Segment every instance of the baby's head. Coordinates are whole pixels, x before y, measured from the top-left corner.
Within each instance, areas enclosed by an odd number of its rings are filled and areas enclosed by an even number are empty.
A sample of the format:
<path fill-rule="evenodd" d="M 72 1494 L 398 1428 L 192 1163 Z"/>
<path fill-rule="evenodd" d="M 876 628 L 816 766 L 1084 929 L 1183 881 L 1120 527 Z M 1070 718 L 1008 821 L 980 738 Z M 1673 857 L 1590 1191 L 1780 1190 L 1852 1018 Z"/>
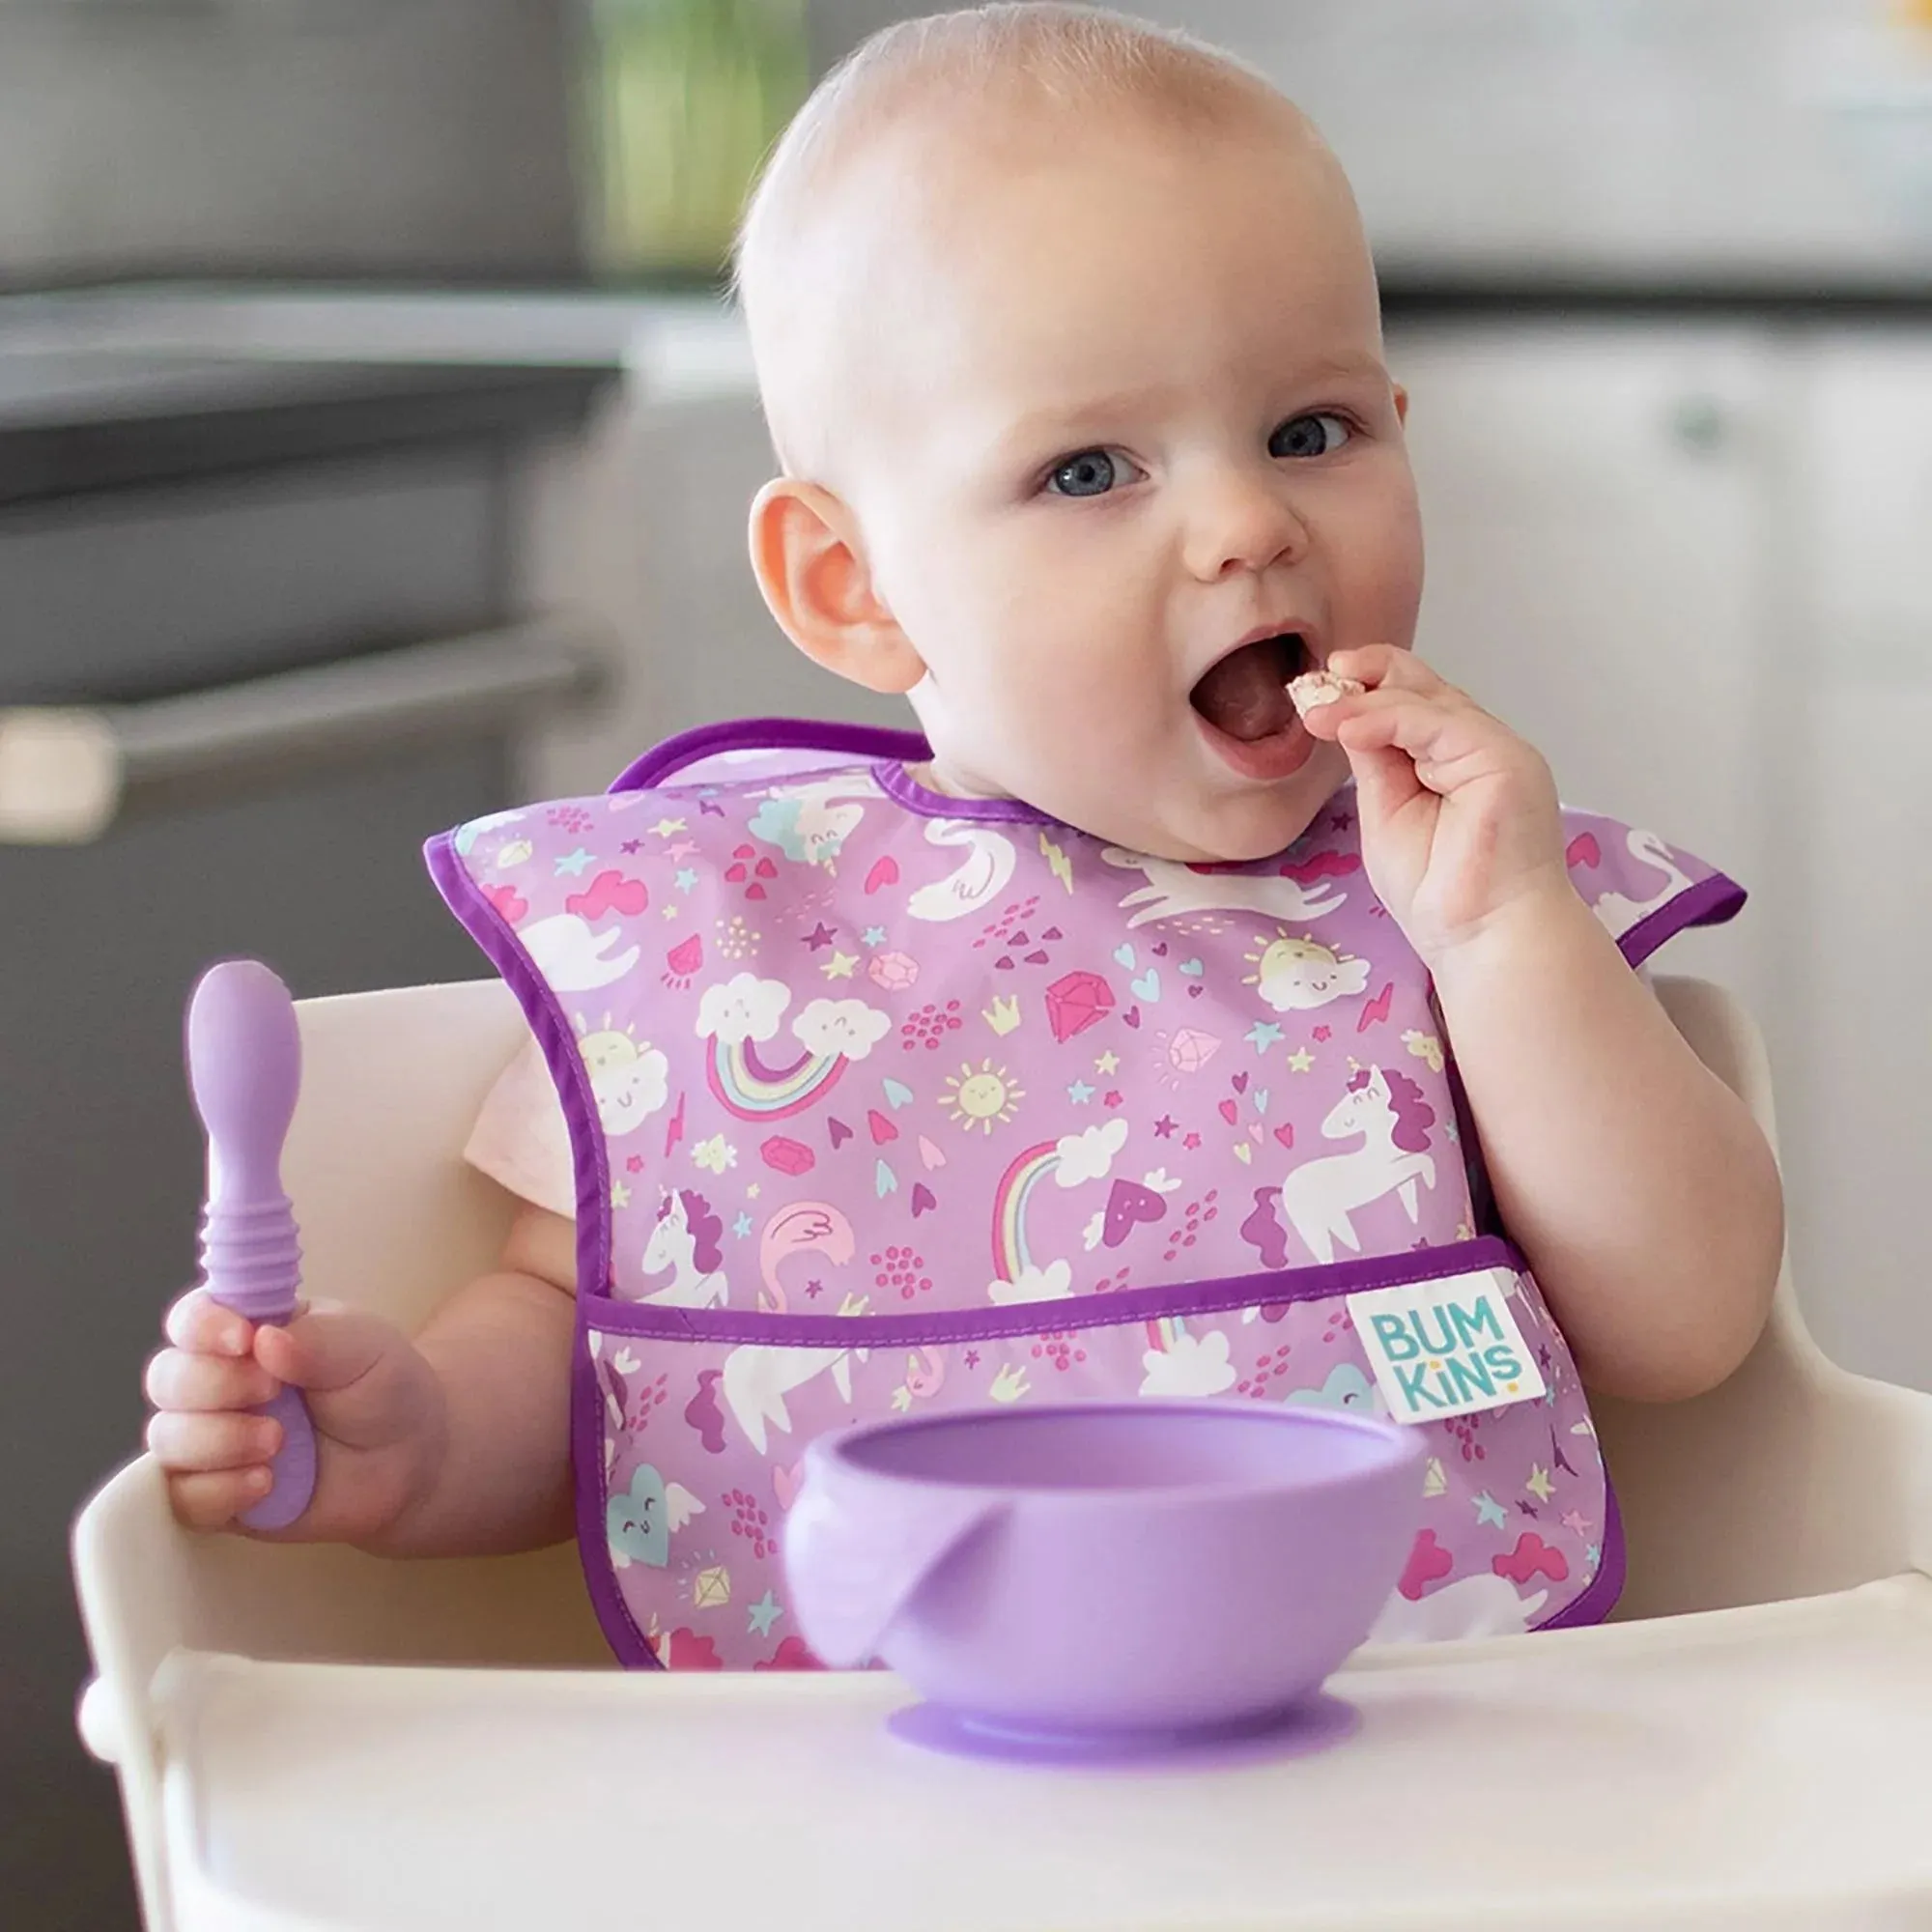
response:
<path fill-rule="evenodd" d="M 1342 646 L 1411 642 L 1422 576 L 1419 524 L 1401 425 L 1406 401 L 1384 370 L 1375 275 L 1346 178 L 1300 113 L 1259 75 L 1180 37 L 1084 8 L 1019 4 L 915 20 L 879 35 L 824 83 L 778 146 L 746 216 L 738 278 L 782 475 L 759 494 L 751 524 L 753 563 L 774 615 L 809 655 L 863 686 L 908 694 L 933 748 L 933 783 L 967 795 L 1010 796 L 1128 848 L 1191 861 L 1259 858 L 1293 840 L 1347 774 L 1341 752 L 1302 731 L 1281 685 Z"/>

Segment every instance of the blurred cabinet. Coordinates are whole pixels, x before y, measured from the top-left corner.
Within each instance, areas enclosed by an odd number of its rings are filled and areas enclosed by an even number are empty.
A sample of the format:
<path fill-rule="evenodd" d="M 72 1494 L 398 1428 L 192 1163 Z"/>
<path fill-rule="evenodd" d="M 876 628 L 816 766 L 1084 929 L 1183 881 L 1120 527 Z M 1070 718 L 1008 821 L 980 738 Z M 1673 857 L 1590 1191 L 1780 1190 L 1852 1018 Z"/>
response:
<path fill-rule="evenodd" d="M 1424 507 L 1428 560 L 1419 651 L 1544 751 L 1566 802 L 1617 815 L 1697 852 L 1753 888 L 1766 872 L 1759 745 L 1768 695 L 1758 674 L 1769 615 L 1764 571 L 1772 496 L 1761 428 L 1774 380 L 1770 348 L 1752 332 L 1617 326 L 1482 327 L 1390 331 L 1391 368 L 1410 391 L 1409 439 Z M 1688 936 L 1669 950 L 1677 968 L 1722 976 L 1761 1009 L 1766 992 L 1748 929 Z"/>
<path fill-rule="evenodd" d="M 1430 569 L 1418 647 L 1443 671 L 1541 747 L 1567 800 L 1648 826 L 1734 873 L 1752 895 L 1734 926 L 1673 940 L 1659 967 L 1710 974 L 1735 985 L 1764 1020 L 1778 1081 L 1794 1265 L 1820 1341 L 1849 1367 L 1932 1387 L 1932 1320 L 1917 1201 L 1932 1159 L 1932 1031 L 1924 1017 L 1932 928 L 1932 792 L 1917 779 L 1932 757 L 1932 329 L 1867 330 L 1811 323 L 1706 325 L 1665 318 L 1599 324 L 1391 326 L 1390 364 L 1411 392 L 1410 440 L 1425 509 Z"/>
<path fill-rule="evenodd" d="M 1783 526 L 1798 560 L 1794 618 L 1778 686 L 1790 702 L 1774 767 L 1785 796 L 1785 916 L 1779 926 L 1790 994 L 1783 1007 L 1788 1160 L 1800 1178 L 1804 1213 L 1794 1229 L 1795 1253 L 1814 1280 L 1836 1279 L 1829 1301 L 1814 1295 L 1820 1342 L 1851 1366 L 1932 1386 L 1932 1293 L 1923 1205 L 1932 1178 L 1932 329 L 1918 334 L 1821 340 L 1794 371 Z"/>

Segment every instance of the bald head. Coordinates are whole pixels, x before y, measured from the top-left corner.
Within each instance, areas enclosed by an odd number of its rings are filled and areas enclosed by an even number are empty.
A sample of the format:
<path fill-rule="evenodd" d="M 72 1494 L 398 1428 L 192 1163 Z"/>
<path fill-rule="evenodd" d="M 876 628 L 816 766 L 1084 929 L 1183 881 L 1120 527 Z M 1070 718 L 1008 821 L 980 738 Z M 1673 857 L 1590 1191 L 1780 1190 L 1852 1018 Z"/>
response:
<path fill-rule="evenodd" d="M 930 276 L 943 250 L 972 244 L 956 219 L 961 203 L 991 169 L 1019 168 L 1128 134 L 1179 147 L 1256 133 L 1281 144 L 1284 160 L 1318 174 L 1323 188 L 1352 204 L 1341 170 L 1302 115 L 1260 73 L 1186 36 L 1091 7 L 1012 1 L 909 20 L 874 36 L 822 82 L 774 149 L 748 208 L 735 257 L 735 283 L 748 322 L 765 410 L 781 464 L 788 474 L 834 481 L 859 391 L 875 387 L 895 345 L 902 348 L 907 277 Z"/>

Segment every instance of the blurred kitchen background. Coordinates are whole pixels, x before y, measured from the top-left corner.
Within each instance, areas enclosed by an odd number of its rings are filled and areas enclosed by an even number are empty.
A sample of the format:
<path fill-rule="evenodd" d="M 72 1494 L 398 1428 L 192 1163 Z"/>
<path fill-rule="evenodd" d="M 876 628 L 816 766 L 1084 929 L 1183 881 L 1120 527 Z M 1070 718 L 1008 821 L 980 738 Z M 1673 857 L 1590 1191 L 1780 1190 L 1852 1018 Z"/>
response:
<path fill-rule="evenodd" d="M 423 835 L 523 795 L 601 787 L 637 749 L 673 729 L 745 710 L 889 718 L 892 712 L 810 671 L 770 626 L 743 560 L 742 512 L 768 461 L 740 335 L 710 285 L 746 172 L 810 75 L 908 4 L 838 0 L 0 0 L 0 1446 L 16 1481 L 0 1540 L 0 1922 L 40 1932 L 134 1923 L 111 1783 L 73 1742 L 71 1706 L 86 1670 L 67 1580 L 64 1531 L 78 1499 L 139 1437 L 138 1372 L 164 1303 L 190 1275 L 200 1151 L 179 1067 L 179 1007 L 199 966 L 223 952 L 261 953 L 303 995 L 479 973 L 419 869 Z M 1545 748 L 1568 798 L 1658 829 L 1746 881 L 1754 903 L 1736 927 L 1672 944 L 1664 964 L 1729 980 L 1761 1014 L 1776 1059 L 1798 1283 L 1820 1340 L 1850 1367 L 1932 1387 L 1932 1318 L 1918 1201 L 1932 1151 L 1932 0 L 1152 0 L 1143 9 L 1250 54 L 1312 110 L 1352 171 L 1381 260 L 1393 365 L 1408 386 L 1431 553 L 1421 647 Z"/>

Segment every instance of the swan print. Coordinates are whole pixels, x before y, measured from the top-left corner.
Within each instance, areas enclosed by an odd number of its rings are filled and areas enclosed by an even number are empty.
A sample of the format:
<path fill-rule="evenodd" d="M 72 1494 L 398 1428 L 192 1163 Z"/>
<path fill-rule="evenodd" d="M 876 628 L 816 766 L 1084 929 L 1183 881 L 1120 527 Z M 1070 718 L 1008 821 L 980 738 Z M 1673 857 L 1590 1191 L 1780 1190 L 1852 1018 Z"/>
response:
<path fill-rule="evenodd" d="M 928 823 L 924 836 L 928 844 L 965 849 L 967 855 L 954 872 L 941 880 L 921 887 L 910 895 L 906 909 L 915 920 L 930 923 L 951 922 L 983 910 L 1004 891 L 1014 872 L 1017 857 L 1013 842 L 1000 833 L 971 821 L 941 819 Z"/>

